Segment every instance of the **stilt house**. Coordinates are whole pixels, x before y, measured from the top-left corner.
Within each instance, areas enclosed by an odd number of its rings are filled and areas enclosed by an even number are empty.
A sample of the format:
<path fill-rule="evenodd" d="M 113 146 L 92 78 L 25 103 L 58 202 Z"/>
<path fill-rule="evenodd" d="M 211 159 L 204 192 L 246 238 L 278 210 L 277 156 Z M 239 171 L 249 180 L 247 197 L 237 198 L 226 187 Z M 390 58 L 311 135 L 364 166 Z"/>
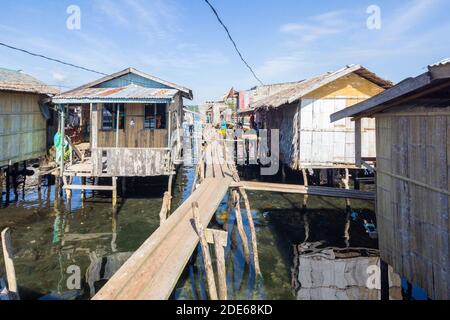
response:
<path fill-rule="evenodd" d="M 50 100 L 49 98 L 59 92 L 57 89 L 47 85 L 23 72 L 0 68 L 0 167 L 9 166 L 23 161 L 40 158 L 46 155 L 48 148 L 47 139 L 48 121 L 52 115 L 47 104 Z"/>
<path fill-rule="evenodd" d="M 424 289 L 432 299 L 450 299 L 450 225 L 449 220 L 450 204 L 450 58 L 437 64 L 429 66 L 427 72 L 415 78 L 408 78 L 394 87 L 366 101 L 331 115 L 331 121 L 342 121 L 353 117 L 359 129 L 366 118 L 374 118 L 376 122 L 377 146 L 376 169 L 377 201 L 376 209 L 381 257 L 410 282 Z M 357 165 L 368 166 L 357 151 Z M 357 150 L 361 149 L 361 132 L 357 130 Z"/>
<path fill-rule="evenodd" d="M 328 73 L 296 83 L 290 83 L 286 89 L 277 92 L 255 102 L 250 107 L 255 113 L 258 127 L 265 129 L 278 129 L 280 133 L 280 159 L 283 164 L 295 169 L 310 169 L 321 168 L 325 169 L 354 167 L 355 159 L 355 126 L 350 120 L 343 120 L 336 123 L 331 123 L 329 117 L 333 113 L 365 100 L 391 87 L 392 83 L 379 77 L 360 65 L 351 65 L 335 72 Z M 375 157 L 375 121 L 367 119 L 362 125 L 363 155 L 368 158 Z"/>
<path fill-rule="evenodd" d="M 173 83 L 149 75 L 135 69 L 129 68 L 57 96 L 53 98 L 53 103 L 59 106 L 61 120 L 63 124 L 67 115 L 68 106 L 77 106 L 89 111 L 89 119 L 83 119 L 84 124 L 88 123 L 90 134 L 90 157 L 85 157 L 81 163 L 61 165 L 67 175 L 78 175 L 98 177 L 121 177 L 170 175 L 173 171 L 173 164 L 179 154 L 181 143 L 181 135 L 177 129 L 181 128 L 183 114 L 183 98 L 192 99 L 193 95 L 191 90 Z"/>

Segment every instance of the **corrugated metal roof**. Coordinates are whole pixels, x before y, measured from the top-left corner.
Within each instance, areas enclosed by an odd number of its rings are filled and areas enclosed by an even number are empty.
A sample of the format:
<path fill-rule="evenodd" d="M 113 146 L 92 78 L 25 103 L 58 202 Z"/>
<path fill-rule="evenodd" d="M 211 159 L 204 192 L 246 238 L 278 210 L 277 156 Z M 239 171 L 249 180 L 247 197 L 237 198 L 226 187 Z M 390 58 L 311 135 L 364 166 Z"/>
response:
<path fill-rule="evenodd" d="M 31 76 L 21 72 L 21 71 L 10 70 L 8 69 L 0 68 L 0 91 L 11 91 L 33 93 L 40 94 L 53 95 L 59 93 L 59 90 L 53 87 L 47 85 Z"/>
<path fill-rule="evenodd" d="M 72 103 L 89 103 L 112 102 L 116 103 L 131 102 L 166 102 L 169 100 L 173 99 L 178 92 L 176 89 L 164 89 L 146 88 L 132 84 L 124 87 L 116 88 L 83 88 L 58 95 L 53 98 L 53 102 L 57 104 Z"/>
<path fill-rule="evenodd" d="M 269 97 L 259 100 L 251 105 L 251 109 L 270 108 L 277 108 L 281 106 L 293 103 L 297 101 L 307 94 L 312 92 L 340 78 L 349 74 L 354 73 L 386 89 L 392 87 L 393 83 L 379 77 L 365 68 L 359 65 L 350 65 L 337 71 L 324 74 L 302 81 L 297 84 L 295 84 L 291 87 L 269 96 Z"/>
<path fill-rule="evenodd" d="M 434 67 L 441 66 L 445 65 L 450 64 L 450 58 L 446 58 L 448 59 L 444 59 L 434 64 L 429 65 L 429 67 Z"/>
<path fill-rule="evenodd" d="M 84 85 L 71 91 L 76 91 L 88 88 L 95 87 L 101 84 L 121 77 L 128 74 L 134 74 L 139 76 L 162 84 L 168 87 L 176 89 L 180 91 L 185 98 L 192 100 L 193 96 L 192 90 L 182 86 L 173 83 L 159 78 L 140 71 L 134 68 L 128 68 L 121 71 L 104 77 L 102 78 Z"/>
<path fill-rule="evenodd" d="M 450 59 L 446 59 L 428 66 L 428 71 L 416 77 L 410 77 L 400 82 L 393 87 L 373 97 L 331 115 L 331 121 L 334 122 L 349 117 L 369 117 L 397 104 L 404 98 L 414 95 L 417 100 L 422 95 L 426 95 L 428 90 L 434 87 L 444 91 L 450 89 L 449 79 L 450 81 Z M 436 97 L 437 91 L 435 91 L 431 94 L 435 95 L 432 105 L 445 105 L 449 99 Z M 415 107 L 414 100 L 409 99 L 408 103 L 411 108 Z M 420 106 L 425 106 L 428 104 L 421 101 Z"/>

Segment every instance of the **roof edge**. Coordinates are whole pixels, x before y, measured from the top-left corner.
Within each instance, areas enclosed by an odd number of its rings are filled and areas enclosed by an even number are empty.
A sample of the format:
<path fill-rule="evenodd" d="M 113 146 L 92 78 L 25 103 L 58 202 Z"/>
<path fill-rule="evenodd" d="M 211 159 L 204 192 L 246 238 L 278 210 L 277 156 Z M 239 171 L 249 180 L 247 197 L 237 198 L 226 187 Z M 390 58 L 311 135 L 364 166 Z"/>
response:
<path fill-rule="evenodd" d="M 117 78 L 127 74 L 132 73 L 143 77 L 148 79 L 165 85 L 175 89 L 179 90 L 185 98 L 192 100 L 193 98 L 193 94 L 192 90 L 187 88 L 168 81 L 162 79 L 143 72 L 131 67 L 130 67 L 123 70 L 110 75 L 105 76 L 101 78 L 76 88 L 63 93 L 64 94 L 70 93 L 79 90 L 88 88 L 93 87 L 100 84 Z"/>

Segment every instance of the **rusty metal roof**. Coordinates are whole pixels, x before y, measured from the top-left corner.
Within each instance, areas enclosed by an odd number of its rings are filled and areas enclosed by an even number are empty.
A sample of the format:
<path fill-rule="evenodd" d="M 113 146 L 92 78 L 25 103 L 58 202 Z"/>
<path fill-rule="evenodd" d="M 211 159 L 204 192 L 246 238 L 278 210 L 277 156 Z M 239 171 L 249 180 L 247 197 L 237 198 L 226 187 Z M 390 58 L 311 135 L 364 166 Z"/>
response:
<path fill-rule="evenodd" d="M 0 91 L 10 91 L 32 93 L 40 94 L 53 95 L 59 93 L 59 90 L 53 87 L 47 85 L 31 76 L 21 72 L 21 71 L 10 70 L 8 69 L 0 68 Z"/>
<path fill-rule="evenodd" d="M 97 80 L 84 85 L 71 91 L 77 91 L 83 89 L 95 87 L 99 86 L 101 84 L 111 80 L 116 79 L 128 74 L 134 74 L 146 79 L 151 80 L 164 85 L 168 87 L 176 89 L 180 91 L 185 98 L 192 100 L 193 96 L 192 90 L 187 88 L 151 75 L 138 70 L 134 68 L 128 68 L 119 72 L 109 75 Z"/>
<path fill-rule="evenodd" d="M 258 101 L 249 106 L 254 110 L 264 108 L 277 108 L 297 101 L 307 94 L 312 92 L 344 76 L 354 73 L 372 82 L 385 89 L 391 88 L 394 84 L 392 82 L 382 79 L 367 69 L 359 65 L 350 65 L 337 71 L 324 74 L 305 80 L 293 85 L 287 89 L 283 90 Z"/>
<path fill-rule="evenodd" d="M 166 103 L 173 99 L 180 90 L 174 89 L 161 89 L 141 87 L 137 85 L 132 84 L 124 87 L 114 88 L 83 88 L 58 95 L 53 98 L 53 102 L 57 104 L 84 103 L 100 103 L 104 102 L 117 103 Z"/>

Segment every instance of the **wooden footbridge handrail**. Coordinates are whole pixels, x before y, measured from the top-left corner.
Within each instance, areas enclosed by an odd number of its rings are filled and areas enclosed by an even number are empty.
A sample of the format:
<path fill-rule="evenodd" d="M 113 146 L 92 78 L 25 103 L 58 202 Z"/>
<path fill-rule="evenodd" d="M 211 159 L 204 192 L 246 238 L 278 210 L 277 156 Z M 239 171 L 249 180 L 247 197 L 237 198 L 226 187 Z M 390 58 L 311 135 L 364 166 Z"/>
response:
<path fill-rule="evenodd" d="M 375 200 L 375 193 L 356 190 L 343 189 L 327 187 L 313 186 L 308 186 L 284 184 L 260 182 L 248 181 L 240 181 L 242 182 L 232 184 L 231 187 L 240 187 L 252 191 L 263 191 L 281 193 L 306 194 L 309 195 L 352 199 L 371 200 Z"/>

